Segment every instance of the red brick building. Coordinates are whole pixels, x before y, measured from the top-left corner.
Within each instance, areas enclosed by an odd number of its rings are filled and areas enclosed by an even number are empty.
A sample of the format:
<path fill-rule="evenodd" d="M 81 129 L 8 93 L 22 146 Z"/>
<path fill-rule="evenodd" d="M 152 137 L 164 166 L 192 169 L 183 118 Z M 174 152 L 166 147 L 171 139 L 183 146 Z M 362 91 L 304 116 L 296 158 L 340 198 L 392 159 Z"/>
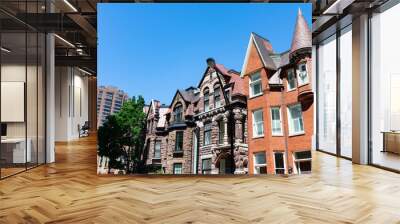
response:
<path fill-rule="evenodd" d="M 248 166 L 249 174 L 259 174 L 266 173 L 275 174 L 302 173 L 311 171 L 311 149 L 313 130 L 313 95 L 311 83 L 312 77 L 311 52 L 311 32 L 299 9 L 291 46 L 288 51 L 281 53 L 276 53 L 268 40 L 254 33 L 251 34 L 246 55 L 241 74 L 245 84 L 245 92 L 247 96 L 248 140 L 248 154 L 249 162 Z"/>

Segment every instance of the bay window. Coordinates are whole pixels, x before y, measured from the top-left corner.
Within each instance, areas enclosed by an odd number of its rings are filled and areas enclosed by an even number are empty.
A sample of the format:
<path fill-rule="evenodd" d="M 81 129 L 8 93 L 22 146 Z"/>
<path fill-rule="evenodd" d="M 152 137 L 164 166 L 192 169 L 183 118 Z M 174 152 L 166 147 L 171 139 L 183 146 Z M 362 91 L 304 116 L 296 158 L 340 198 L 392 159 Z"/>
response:
<path fill-rule="evenodd" d="M 306 63 L 302 63 L 298 65 L 297 75 L 298 80 L 298 84 L 299 86 L 304 85 L 309 83 L 309 80 L 307 72 L 307 68 Z"/>
<path fill-rule="evenodd" d="M 287 72 L 287 81 L 288 91 L 290 91 L 296 88 L 296 80 L 295 75 L 293 69 L 289 69 Z"/>

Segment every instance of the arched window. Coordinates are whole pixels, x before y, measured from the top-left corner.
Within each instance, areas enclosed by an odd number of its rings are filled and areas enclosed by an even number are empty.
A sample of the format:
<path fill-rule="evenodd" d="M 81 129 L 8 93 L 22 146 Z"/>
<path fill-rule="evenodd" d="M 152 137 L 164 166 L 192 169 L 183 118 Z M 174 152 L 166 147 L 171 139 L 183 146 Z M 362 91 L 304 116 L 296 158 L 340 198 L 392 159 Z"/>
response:
<path fill-rule="evenodd" d="M 174 109 L 174 122 L 181 122 L 183 117 L 182 115 L 183 111 L 183 109 L 182 104 L 177 104 Z"/>
<path fill-rule="evenodd" d="M 221 89 L 219 85 L 215 85 L 214 88 L 214 108 L 217 108 L 221 106 Z"/>
<path fill-rule="evenodd" d="M 209 109 L 209 91 L 207 87 L 204 91 L 203 96 L 204 94 L 204 110 L 205 112 L 209 111 L 210 107 Z"/>

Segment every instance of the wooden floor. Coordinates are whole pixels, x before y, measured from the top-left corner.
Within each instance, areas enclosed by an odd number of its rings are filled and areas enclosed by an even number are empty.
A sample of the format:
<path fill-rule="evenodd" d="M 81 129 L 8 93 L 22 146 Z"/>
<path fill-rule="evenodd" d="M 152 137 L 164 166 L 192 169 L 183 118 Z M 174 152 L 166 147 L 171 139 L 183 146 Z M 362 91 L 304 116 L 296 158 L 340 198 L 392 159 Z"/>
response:
<path fill-rule="evenodd" d="M 318 152 L 314 153 L 313 173 L 309 175 L 286 177 L 271 176 L 255 177 L 136 177 L 96 177 L 96 139 L 92 137 L 80 141 L 57 145 L 56 163 L 40 167 L 0 181 L 0 223 L 165 223 L 336 223 L 400 223 L 400 175 L 368 166 L 351 165 L 351 162 Z"/>

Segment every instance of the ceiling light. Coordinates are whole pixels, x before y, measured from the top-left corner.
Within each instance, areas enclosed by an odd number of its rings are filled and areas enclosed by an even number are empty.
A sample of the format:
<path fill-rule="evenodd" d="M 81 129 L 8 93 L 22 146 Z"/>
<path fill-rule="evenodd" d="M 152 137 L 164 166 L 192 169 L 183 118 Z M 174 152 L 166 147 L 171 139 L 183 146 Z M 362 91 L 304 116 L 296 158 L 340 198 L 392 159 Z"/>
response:
<path fill-rule="evenodd" d="M 75 45 L 65 39 L 60 36 L 56 34 L 53 35 L 68 45 L 73 48 L 75 48 Z"/>
<path fill-rule="evenodd" d="M 2 47 L 1 46 L 1 51 L 3 51 L 7 53 L 10 53 L 12 51 L 6 48 Z"/>
<path fill-rule="evenodd" d="M 74 12 L 78 12 L 78 11 L 68 0 L 64 0 L 64 3 L 68 5 Z"/>

